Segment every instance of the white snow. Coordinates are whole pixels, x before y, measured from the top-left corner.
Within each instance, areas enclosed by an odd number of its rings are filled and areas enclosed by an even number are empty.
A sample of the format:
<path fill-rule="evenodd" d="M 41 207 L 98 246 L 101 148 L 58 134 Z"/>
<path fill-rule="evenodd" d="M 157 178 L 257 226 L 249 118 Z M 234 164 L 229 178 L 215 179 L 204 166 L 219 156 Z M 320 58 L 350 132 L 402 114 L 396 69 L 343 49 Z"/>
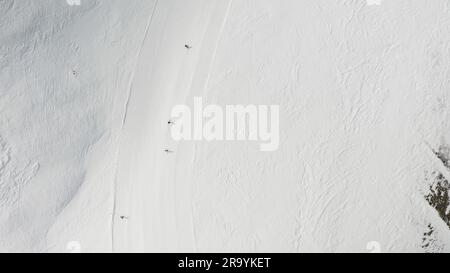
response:
<path fill-rule="evenodd" d="M 449 179 L 449 170 L 435 154 L 439 147 L 449 145 L 450 35 L 450 7 L 448 1 L 398 0 L 370 1 L 354 0 L 81 0 L 79 5 L 70 5 L 64 0 L 0 0 L 0 252 L 64 252 L 76 250 L 91 252 L 367 252 L 378 247 L 381 252 L 448 252 L 450 248 L 450 228 L 425 198 L 437 171 Z M 168 124 L 172 108 L 179 104 L 191 105 L 195 96 L 211 104 L 280 105 L 280 148 L 274 152 L 261 152 L 257 142 L 173 141 Z M 432 247 L 424 247 L 423 241 L 429 225 L 433 227 Z"/>

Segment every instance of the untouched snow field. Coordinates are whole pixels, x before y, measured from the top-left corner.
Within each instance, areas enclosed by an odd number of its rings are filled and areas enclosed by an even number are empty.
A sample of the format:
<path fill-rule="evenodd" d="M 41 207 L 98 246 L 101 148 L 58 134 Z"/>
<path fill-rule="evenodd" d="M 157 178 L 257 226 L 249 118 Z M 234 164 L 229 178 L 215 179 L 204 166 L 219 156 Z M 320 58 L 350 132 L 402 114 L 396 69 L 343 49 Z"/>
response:
<path fill-rule="evenodd" d="M 450 252 L 450 121 L 450 2 L 446 0 L 142 0 L 81 0 L 78 6 L 74 0 L 0 0 L 0 252 L 371 252 Z M 195 97 L 202 97 L 206 104 L 229 105 L 280 105 L 280 146 L 276 152 L 260 152 L 258 143 L 245 141 L 173 141 L 168 124 L 173 106 L 180 104 L 192 105 Z"/>

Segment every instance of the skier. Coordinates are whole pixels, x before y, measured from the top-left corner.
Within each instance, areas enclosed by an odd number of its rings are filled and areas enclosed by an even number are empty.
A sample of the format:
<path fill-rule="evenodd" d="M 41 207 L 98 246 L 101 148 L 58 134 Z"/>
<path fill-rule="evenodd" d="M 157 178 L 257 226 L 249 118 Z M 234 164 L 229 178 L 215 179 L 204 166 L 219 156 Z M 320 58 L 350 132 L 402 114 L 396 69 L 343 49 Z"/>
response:
<path fill-rule="evenodd" d="M 165 151 L 168 155 L 169 154 L 174 152 L 168 149 L 165 149 Z"/>
<path fill-rule="evenodd" d="M 186 49 L 191 49 L 193 47 L 187 44 L 185 46 Z"/>

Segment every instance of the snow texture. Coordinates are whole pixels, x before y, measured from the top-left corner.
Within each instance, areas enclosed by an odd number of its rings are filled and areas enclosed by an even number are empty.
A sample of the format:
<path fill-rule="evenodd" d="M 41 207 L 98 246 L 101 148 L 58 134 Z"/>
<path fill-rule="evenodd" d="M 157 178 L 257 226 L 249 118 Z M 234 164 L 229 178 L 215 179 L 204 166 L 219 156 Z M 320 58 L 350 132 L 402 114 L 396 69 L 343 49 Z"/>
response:
<path fill-rule="evenodd" d="M 159 0 L 85 0 L 77 1 L 55 0 L 0 0 L 0 252 L 66 252 L 75 250 L 92 252 L 369 252 L 374 244 L 383 252 L 450 252 L 450 121 L 450 2 L 446 0 Z M 263 153 L 254 142 L 176 142 L 171 139 L 168 123 L 171 110 L 176 104 L 191 104 L 194 97 L 201 97 L 211 104 L 280 105 L 280 147 L 276 152 Z"/>

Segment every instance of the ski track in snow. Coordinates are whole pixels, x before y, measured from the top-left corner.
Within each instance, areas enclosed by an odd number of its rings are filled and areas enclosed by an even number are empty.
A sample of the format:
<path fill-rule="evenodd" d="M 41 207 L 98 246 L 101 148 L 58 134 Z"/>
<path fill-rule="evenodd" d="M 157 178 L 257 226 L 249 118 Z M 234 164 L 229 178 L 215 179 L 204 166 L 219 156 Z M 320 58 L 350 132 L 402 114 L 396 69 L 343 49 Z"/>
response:
<path fill-rule="evenodd" d="M 448 1 L 383 1 L 381 5 L 368 6 L 366 1 L 230 0 L 141 0 L 130 3 L 118 0 L 103 2 L 82 0 L 82 6 L 70 6 L 64 1 L 2 0 L 0 4 L 0 210 L 0 251 L 65 252 L 68 242 L 79 242 L 85 252 L 368 252 L 375 242 L 383 252 L 450 252 L 450 162 L 449 113 L 450 21 Z M 191 104 L 196 95 L 213 104 L 278 104 L 281 108 L 281 143 L 279 151 L 261 154 L 252 142 L 173 142 L 166 124 L 172 107 L 181 103 Z"/>
<path fill-rule="evenodd" d="M 148 32 L 151 26 L 154 16 L 156 9 L 157 9 L 159 0 L 156 0 L 153 8 L 149 17 L 145 30 L 144 36 L 136 58 L 135 67 L 131 76 L 129 89 L 128 94 L 126 100 L 124 113 L 122 121 L 121 129 L 123 130 L 127 117 L 129 105 L 133 90 L 133 83 L 138 63 L 148 35 Z M 114 232 L 115 218 L 117 217 L 116 204 L 117 195 L 116 182 L 117 177 L 115 176 L 114 180 L 113 205 L 112 213 L 111 228 L 111 247 L 113 253 L 114 251 Z"/>
<path fill-rule="evenodd" d="M 133 82 L 136 70 L 137 64 L 139 60 L 147 38 L 149 29 L 150 29 L 152 21 L 153 21 L 154 14 L 157 8 L 159 0 L 156 0 L 147 24 L 141 46 L 139 49 L 136 60 L 135 68 L 133 71 L 131 78 L 130 85 L 126 102 L 125 107 L 124 115 L 122 123 L 122 130 L 126 121 L 130 99 L 132 95 L 133 89 Z"/>

